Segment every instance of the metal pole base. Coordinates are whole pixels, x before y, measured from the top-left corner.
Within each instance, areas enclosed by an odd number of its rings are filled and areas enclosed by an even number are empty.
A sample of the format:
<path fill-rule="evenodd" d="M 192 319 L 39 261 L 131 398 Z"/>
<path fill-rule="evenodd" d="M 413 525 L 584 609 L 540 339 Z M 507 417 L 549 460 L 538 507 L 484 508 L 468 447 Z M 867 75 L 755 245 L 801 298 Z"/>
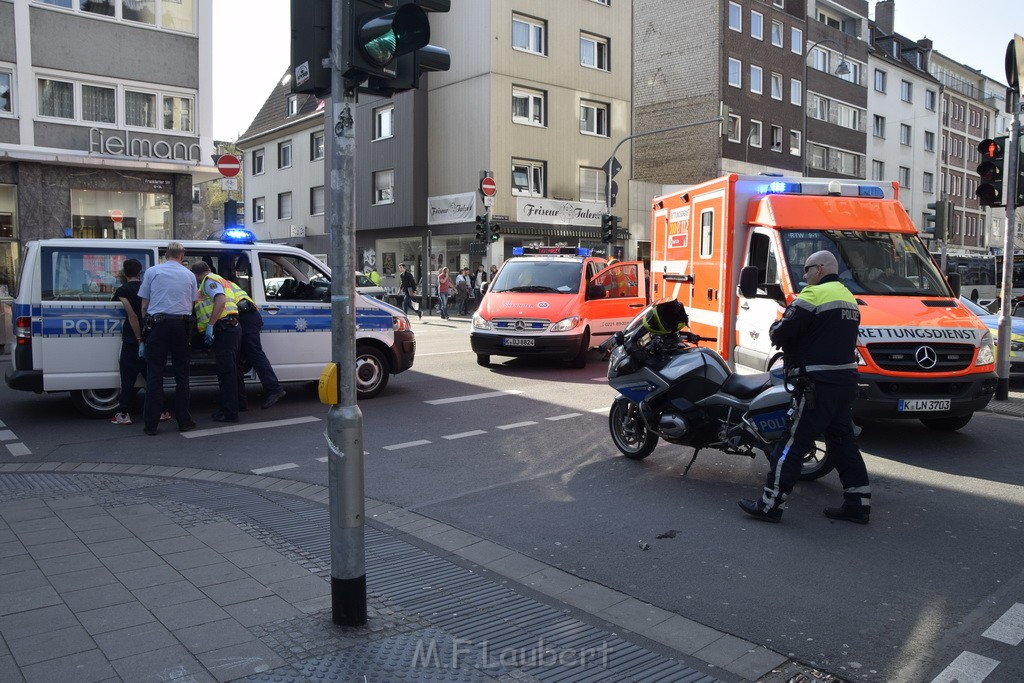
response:
<path fill-rule="evenodd" d="M 997 378 L 996 390 L 995 391 L 994 398 L 1001 401 L 1008 400 L 1009 394 L 1009 378 Z"/>
<path fill-rule="evenodd" d="M 343 626 L 362 626 L 367 624 L 367 617 L 366 576 L 364 575 L 351 579 L 340 579 L 331 577 L 332 620 L 335 624 Z"/>

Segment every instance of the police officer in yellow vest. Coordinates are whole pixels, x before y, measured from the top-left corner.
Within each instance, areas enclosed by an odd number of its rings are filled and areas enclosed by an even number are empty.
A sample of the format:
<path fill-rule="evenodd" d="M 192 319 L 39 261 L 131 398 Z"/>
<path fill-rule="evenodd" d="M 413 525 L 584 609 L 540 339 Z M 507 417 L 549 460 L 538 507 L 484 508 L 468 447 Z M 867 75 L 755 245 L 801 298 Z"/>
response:
<path fill-rule="evenodd" d="M 238 304 L 244 293 L 231 282 L 211 272 L 209 265 L 204 262 L 197 262 L 190 267 L 198 283 L 199 297 L 195 309 L 198 331 L 205 335 L 206 343 L 213 346 L 219 389 L 219 411 L 212 416 L 213 421 L 232 423 L 238 421 L 239 403 L 238 363 L 241 338 Z"/>

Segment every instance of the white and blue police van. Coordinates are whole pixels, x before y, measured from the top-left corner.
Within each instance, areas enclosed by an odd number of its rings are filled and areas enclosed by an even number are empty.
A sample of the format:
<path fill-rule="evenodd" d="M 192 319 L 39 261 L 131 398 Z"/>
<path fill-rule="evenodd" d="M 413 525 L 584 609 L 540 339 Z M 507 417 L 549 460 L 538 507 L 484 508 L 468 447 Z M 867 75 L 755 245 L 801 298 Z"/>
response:
<path fill-rule="evenodd" d="M 122 303 L 112 300 L 124 260 L 140 260 L 144 270 L 161 262 L 168 240 L 78 239 L 31 240 L 25 246 L 18 292 L 13 304 L 14 348 L 5 378 L 10 388 L 38 393 L 69 391 L 75 408 L 92 417 L 108 417 L 117 410 L 119 387 L 118 355 L 125 318 Z M 332 356 L 330 286 L 331 270 L 302 248 L 256 242 L 250 230 L 224 230 L 218 239 L 183 241 L 187 265 L 202 260 L 216 273 L 240 285 L 259 306 L 263 318 L 262 345 L 281 382 L 317 381 Z M 408 317 L 399 308 L 356 292 L 356 378 L 358 399 L 373 398 L 385 388 L 391 375 L 405 371 L 413 365 L 416 344 Z M 193 350 L 191 386 L 216 385 L 217 379 L 211 351 Z M 173 375 L 168 370 L 166 385 L 173 388 Z M 258 381 L 250 369 L 246 374 L 247 381 Z"/>

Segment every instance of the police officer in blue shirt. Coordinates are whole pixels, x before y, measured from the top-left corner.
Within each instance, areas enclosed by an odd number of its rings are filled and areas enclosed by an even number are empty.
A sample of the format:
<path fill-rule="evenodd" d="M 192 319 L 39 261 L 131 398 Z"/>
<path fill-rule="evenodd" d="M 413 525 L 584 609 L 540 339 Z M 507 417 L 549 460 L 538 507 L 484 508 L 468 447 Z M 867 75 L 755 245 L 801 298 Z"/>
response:
<path fill-rule="evenodd" d="M 144 432 L 154 436 L 164 404 L 163 382 L 168 353 L 171 357 L 175 381 L 175 414 L 180 432 L 186 432 L 196 428 L 190 413 L 190 337 L 194 323 L 193 306 L 198 297 L 197 283 L 192 273 L 184 264 L 185 250 L 179 242 L 170 242 L 167 247 L 164 262 L 145 271 L 139 293 L 144 324 L 146 330 L 144 352 L 146 363 L 146 389 L 144 407 Z"/>

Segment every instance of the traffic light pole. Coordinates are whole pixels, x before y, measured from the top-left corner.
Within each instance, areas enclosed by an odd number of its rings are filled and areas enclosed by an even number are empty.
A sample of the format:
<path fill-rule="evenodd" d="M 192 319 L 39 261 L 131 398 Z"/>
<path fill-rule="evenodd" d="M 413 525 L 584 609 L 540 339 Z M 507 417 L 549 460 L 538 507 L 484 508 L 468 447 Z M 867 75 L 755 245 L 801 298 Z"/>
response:
<path fill-rule="evenodd" d="M 1010 364 L 1009 355 L 1012 333 L 1011 303 L 1012 299 L 1015 224 L 1015 191 L 1011 191 L 1011 185 L 1017 182 L 1017 166 L 1021 141 L 1020 104 L 1019 88 L 1012 88 L 1012 121 L 1008 160 L 1008 172 L 1005 177 L 1009 179 L 1004 192 L 1006 211 L 1006 224 L 1003 243 L 1003 267 L 1000 299 L 1001 303 L 998 325 L 996 368 L 997 382 L 995 396 L 995 400 L 1007 400 L 1009 395 L 1009 376 Z"/>
<path fill-rule="evenodd" d="M 344 0 L 332 0 L 331 81 L 331 103 L 325 110 L 325 138 L 328 160 L 325 166 L 325 183 L 329 189 L 328 222 L 331 238 L 331 267 L 332 361 L 337 367 L 337 402 L 328 410 L 327 429 L 330 521 L 332 618 L 336 625 L 360 626 L 367 624 L 364 521 L 365 516 L 362 424 L 361 412 L 356 402 L 355 363 L 355 282 L 351 274 L 355 256 L 354 201 L 354 162 L 355 142 L 352 111 L 355 100 L 355 88 L 346 83 L 343 43 L 352 37 L 345 35 L 343 18 Z"/>

